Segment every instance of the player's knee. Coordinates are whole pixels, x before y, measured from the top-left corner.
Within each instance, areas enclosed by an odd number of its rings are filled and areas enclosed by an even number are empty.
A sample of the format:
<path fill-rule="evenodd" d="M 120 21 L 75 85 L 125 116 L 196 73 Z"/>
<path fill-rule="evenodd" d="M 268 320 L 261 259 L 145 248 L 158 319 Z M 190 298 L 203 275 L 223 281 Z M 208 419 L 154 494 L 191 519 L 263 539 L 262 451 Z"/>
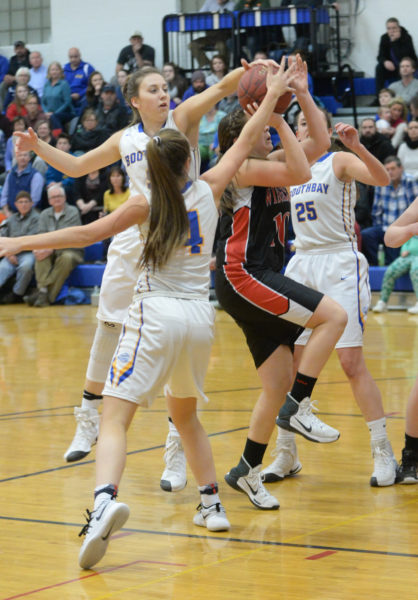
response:
<path fill-rule="evenodd" d="M 346 376 L 350 379 L 354 379 L 358 375 L 359 369 L 359 364 L 354 355 L 348 354 L 341 354 L 339 358 L 340 358 L 340 363 L 343 370 Z"/>
<path fill-rule="evenodd" d="M 332 300 L 331 313 L 330 311 L 331 316 L 332 324 L 342 333 L 347 325 L 348 317 L 347 313 L 343 307 L 338 303 Z"/>

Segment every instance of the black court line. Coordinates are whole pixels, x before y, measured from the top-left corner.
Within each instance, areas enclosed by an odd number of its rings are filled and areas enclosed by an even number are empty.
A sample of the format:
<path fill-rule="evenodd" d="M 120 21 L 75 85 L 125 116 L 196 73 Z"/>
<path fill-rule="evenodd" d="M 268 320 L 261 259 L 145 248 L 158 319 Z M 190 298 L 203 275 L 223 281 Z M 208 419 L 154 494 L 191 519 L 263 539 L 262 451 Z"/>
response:
<path fill-rule="evenodd" d="M 58 471 L 70 469 L 95 463 L 95 458 L 87 461 L 80 461 L 52 468 L 30 473 L 5 478 L 0 480 L 0 484 L 5 482 L 17 480 L 36 476 Z M 137 450 L 130 451 L 126 453 L 126 456 L 142 453 L 158 449 L 164 449 L 166 444 L 164 444 L 154 446 Z M 208 434 L 208 437 L 213 437 L 248 429 L 248 426 L 237 428 Z"/>
<path fill-rule="evenodd" d="M 418 554 L 376 550 L 370 550 L 359 548 L 351 548 L 339 546 L 328 546 L 324 545 L 283 542 L 271 540 L 263 540 L 227 537 L 221 537 L 173 532 L 150 530 L 131 528 L 123 528 L 119 531 L 161 536 L 203 540 L 207 539 L 224 542 L 225 541 L 243 544 L 250 544 L 281 547 L 299 548 L 321 550 L 328 550 L 351 553 L 365 554 L 379 556 L 390 556 L 406 558 L 418 558 Z M 83 524 L 47 520 L 2 516 L 0 514 L 0 520 L 6 520 L 16 522 L 24 522 L 38 524 L 46 524 L 82 528 Z M 305 535 L 311 535 L 308 531 Z"/>
<path fill-rule="evenodd" d="M 33 409 L 26 411 L 22 411 L 0 414 L 0 420 L 4 417 L 23 415 L 34 413 L 72 408 L 80 405 L 65 405 L 63 406 L 39 409 Z M 254 387 L 223 389 L 210 390 L 205 392 L 208 395 L 253 391 L 260 391 L 262 386 L 256 386 Z M 411 375 L 411 376 L 384 378 L 375 378 L 373 381 L 380 382 L 415 380 L 416 375 Z M 341 380 L 343 381 L 323 382 L 317 382 L 316 387 L 323 386 L 349 384 L 348 380 Z M 164 412 L 164 410 L 150 409 L 146 409 L 146 412 Z M 202 412 L 210 412 L 211 408 L 206 410 Z M 157 396 L 158 399 L 165 398 L 162 396 Z M 217 412 L 214 408 L 213 412 Z M 237 412 L 241 412 L 238 409 Z M 246 413 L 246 410 L 242 411 Z"/>

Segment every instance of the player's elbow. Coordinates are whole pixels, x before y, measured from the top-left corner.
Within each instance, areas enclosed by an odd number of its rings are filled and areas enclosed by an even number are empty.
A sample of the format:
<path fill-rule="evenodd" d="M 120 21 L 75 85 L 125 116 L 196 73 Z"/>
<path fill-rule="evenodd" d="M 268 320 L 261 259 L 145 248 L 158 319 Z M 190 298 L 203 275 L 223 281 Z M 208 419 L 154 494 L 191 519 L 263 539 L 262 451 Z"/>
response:
<path fill-rule="evenodd" d="M 294 166 L 296 167 L 289 170 L 289 181 L 288 185 L 297 185 L 305 183 L 309 181 L 312 176 L 310 168 L 307 162 L 305 163 L 301 163 Z"/>

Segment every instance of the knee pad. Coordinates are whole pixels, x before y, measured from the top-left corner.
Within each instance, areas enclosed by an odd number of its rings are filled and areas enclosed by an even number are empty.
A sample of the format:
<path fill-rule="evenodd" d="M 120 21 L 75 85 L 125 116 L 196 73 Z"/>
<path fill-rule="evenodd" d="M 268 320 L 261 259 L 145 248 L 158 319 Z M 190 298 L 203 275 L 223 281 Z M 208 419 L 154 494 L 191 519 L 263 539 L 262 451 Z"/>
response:
<path fill-rule="evenodd" d="M 111 362 L 118 343 L 119 337 L 122 327 L 121 323 L 117 323 L 99 320 L 90 352 L 90 356 L 86 376 L 90 381 L 105 383 Z"/>

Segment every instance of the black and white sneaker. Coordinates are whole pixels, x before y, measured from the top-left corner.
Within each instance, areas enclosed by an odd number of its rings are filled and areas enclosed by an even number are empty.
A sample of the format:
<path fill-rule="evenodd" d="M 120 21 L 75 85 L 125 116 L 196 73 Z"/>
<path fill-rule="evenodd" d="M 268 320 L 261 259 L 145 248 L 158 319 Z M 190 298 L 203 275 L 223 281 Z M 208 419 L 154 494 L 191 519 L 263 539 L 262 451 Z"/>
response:
<path fill-rule="evenodd" d="M 313 414 L 312 410 L 317 410 L 308 396 L 299 403 L 288 393 L 284 404 L 280 410 L 276 422 L 278 426 L 288 431 L 292 431 L 301 435 L 311 441 L 322 443 L 328 443 L 336 441 L 340 436 L 340 432 L 323 422 Z"/>
<path fill-rule="evenodd" d="M 261 478 L 264 483 L 271 483 L 281 481 L 286 477 L 292 476 L 298 473 L 303 468 L 298 457 L 297 448 L 294 439 L 283 439 L 280 436 L 280 432 L 278 432 L 276 446 L 271 455 L 276 457 L 274 461 L 261 472 Z"/>
<path fill-rule="evenodd" d="M 402 458 L 399 465 L 397 469 L 395 483 L 400 484 L 414 484 L 418 483 L 418 455 L 412 451 L 405 448 L 402 451 Z"/>
<path fill-rule="evenodd" d="M 280 505 L 277 499 L 267 491 L 262 482 L 261 477 L 261 464 L 252 469 L 243 456 L 241 458 L 239 464 L 228 472 L 225 476 L 225 481 L 233 488 L 240 492 L 247 494 L 253 505 L 262 510 L 277 510 Z"/>
<path fill-rule="evenodd" d="M 89 569 L 99 562 L 105 554 L 111 535 L 122 528 L 129 516 L 130 511 L 128 506 L 123 503 L 119 503 L 114 500 L 106 500 L 101 503 L 97 509 L 91 512 L 87 508 L 87 523 L 82 529 L 78 536 L 86 536 L 79 553 L 79 566 L 84 569 Z"/>
<path fill-rule="evenodd" d="M 226 516 L 225 510 L 221 503 L 217 503 L 211 506 L 206 507 L 201 504 L 197 507 L 197 514 L 195 514 L 193 521 L 195 525 L 205 527 L 210 531 L 226 531 L 230 529 L 230 524 Z"/>

